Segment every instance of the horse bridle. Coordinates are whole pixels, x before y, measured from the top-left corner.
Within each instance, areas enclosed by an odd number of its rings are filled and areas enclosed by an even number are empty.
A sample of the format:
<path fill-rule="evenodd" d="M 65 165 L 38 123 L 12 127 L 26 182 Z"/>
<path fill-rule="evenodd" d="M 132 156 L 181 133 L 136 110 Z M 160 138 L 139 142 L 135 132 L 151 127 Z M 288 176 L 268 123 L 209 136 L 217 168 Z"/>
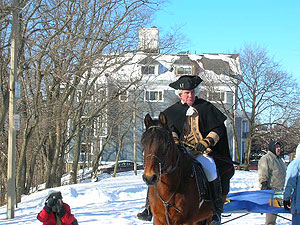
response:
<path fill-rule="evenodd" d="M 160 178 L 161 174 L 170 174 L 174 172 L 178 166 L 180 159 L 180 154 L 178 154 L 175 166 L 173 167 L 168 171 L 163 172 L 165 168 L 166 164 L 165 166 L 166 157 L 165 157 L 163 162 L 157 155 L 153 154 L 149 154 L 145 157 L 145 161 L 146 161 L 148 157 L 152 157 L 156 160 L 158 161 L 159 167 L 159 176 Z M 148 127 L 147 130 L 155 128 L 165 129 L 163 127 L 156 125 L 155 125 Z M 169 147 L 171 144 L 171 142 L 169 140 L 167 144 L 168 148 L 167 151 L 165 155 L 167 156 L 170 149 Z"/>
<path fill-rule="evenodd" d="M 162 198 L 158 192 L 156 185 L 155 186 L 155 190 L 156 194 L 162 202 L 165 208 L 165 214 L 166 220 L 168 225 L 171 225 L 168 213 L 169 208 L 171 207 L 175 209 L 178 212 L 182 214 L 182 211 L 178 209 L 178 208 L 171 204 L 170 203 L 170 202 L 174 197 L 177 192 L 178 188 L 179 188 L 180 182 L 178 182 L 174 191 L 171 196 L 167 201 Z M 145 158 L 145 162 L 148 157 L 152 157 L 156 159 L 154 160 L 157 160 L 159 164 L 159 180 L 161 176 L 161 174 L 170 174 L 174 172 L 177 168 L 179 164 L 180 158 L 180 152 L 177 157 L 176 163 L 174 167 L 173 167 L 168 171 L 164 171 L 166 172 L 162 173 L 162 164 L 164 169 L 165 165 L 164 164 L 166 159 L 162 162 L 160 158 L 154 154 L 148 154 Z M 163 127 L 157 125 L 154 125 L 149 127 L 148 126 L 147 130 L 154 128 L 158 128 L 163 129 Z M 168 151 L 171 149 L 169 147 L 171 144 L 170 140 L 167 145 L 168 147 L 166 154 L 166 156 L 168 155 Z M 180 177 L 181 175 L 181 169 L 180 171 Z"/>

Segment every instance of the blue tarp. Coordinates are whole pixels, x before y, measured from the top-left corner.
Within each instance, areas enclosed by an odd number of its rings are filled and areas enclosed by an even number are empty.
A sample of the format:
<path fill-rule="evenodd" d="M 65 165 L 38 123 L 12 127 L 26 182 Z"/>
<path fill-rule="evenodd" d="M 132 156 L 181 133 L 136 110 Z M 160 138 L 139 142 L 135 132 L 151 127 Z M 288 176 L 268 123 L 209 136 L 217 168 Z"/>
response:
<path fill-rule="evenodd" d="M 287 211 L 282 207 L 276 207 L 270 206 L 270 202 L 273 197 L 275 192 L 272 190 L 259 190 L 257 191 L 250 191 L 231 193 L 228 194 L 226 198 L 230 200 L 230 202 L 225 204 L 223 209 L 224 213 L 244 213 L 248 212 L 255 213 L 289 213 L 291 212 Z"/>

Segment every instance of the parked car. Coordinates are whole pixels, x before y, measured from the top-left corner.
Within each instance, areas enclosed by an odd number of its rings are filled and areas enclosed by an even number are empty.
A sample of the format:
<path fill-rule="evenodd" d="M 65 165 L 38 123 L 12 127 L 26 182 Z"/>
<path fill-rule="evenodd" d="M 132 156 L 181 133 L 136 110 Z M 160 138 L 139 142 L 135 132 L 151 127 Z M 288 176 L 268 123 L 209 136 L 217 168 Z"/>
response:
<path fill-rule="evenodd" d="M 258 170 L 258 160 L 250 160 L 248 167 L 249 170 Z M 235 166 L 236 171 L 237 170 L 244 170 L 246 169 L 246 165 L 245 164 L 241 164 L 237 166 Z"/>
<path fill-rule="evenodd" d="M 120 161 L 119 163 L 118 161 L 117 172 L 121 172 L 130 171 L 134 170 L 134 162 L 132 161 Z M 114 171 L 115 164 L 111 164 L 113 165 L 108 165 L 110 166 L 100 168 L 100 172 L 105 173 L 112 174 Z M 143 168 L 145 167 L 141 164 L 137 164 L 137 170 L 145 169 Z"/>
<path fill-rule="evenodd" d="M 258 170 L 258 160 L 251 160 L 249 163 L 249 167 L 248 165 L 249 170 Z"/>

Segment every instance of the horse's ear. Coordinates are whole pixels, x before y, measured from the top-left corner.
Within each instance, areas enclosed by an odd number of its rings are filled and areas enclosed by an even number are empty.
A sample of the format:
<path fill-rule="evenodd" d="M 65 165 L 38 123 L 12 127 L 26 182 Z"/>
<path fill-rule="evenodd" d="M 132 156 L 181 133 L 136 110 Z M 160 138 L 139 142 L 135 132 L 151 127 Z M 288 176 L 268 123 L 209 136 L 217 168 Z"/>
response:
<path fill-rule="evenodd" d="M 159 121 L 160 121 L 162 125 L 167 126 L 167 120 L 166 116 L 162 111 L 159 115 Z"/>
<path fill-rule="evenodd" d="M 144 119 L 144 123 L 146 127 L 147 130 L 148 128 L 148 127 L 152 126 L 154 123 L 150 115 L 149 116 L 149 112 L 145 117 Z"/>

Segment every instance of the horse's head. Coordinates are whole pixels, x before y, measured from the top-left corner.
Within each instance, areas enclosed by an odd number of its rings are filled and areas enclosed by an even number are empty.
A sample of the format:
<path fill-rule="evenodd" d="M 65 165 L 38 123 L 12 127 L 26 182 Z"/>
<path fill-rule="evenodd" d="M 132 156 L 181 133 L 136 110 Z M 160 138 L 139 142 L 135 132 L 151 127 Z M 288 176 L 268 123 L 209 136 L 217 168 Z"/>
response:
<path fill-rule="evenodd" d="M 174 167 L 174 160 L 176 164 L 177 157 L 174 154 L 174 149 L 175 145 L 172 136 L 171 132 L 167 125 L 167 119 L 164 113 L 160 113 L 158 120 L 153 120 L 148 113 L 144 120 L 145 125 L 146 129 L 142 137 L 142 144 L 144 151 L 144 170 L 143 179 L 148 186 L 156 185 L 159 180 L 161 174 L 164 173 L 166 174 L 171 172 Z"/>

